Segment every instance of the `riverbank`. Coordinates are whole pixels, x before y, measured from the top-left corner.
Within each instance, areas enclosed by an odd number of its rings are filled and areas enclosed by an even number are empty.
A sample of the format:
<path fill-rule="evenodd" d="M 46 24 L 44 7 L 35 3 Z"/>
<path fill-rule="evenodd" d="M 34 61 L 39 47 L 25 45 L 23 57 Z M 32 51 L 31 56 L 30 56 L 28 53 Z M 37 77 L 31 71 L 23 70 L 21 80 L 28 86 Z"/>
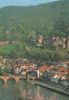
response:
<path fill-rule="evenodd" d="M 64 94 L 65 95 L 69 96 L 69 91 L 67 91 L 64 89 L 60 87 L 62 86 L 58 87 L 58 85 L 52 85 L 48 83 L 38 82 L 40 81 L 29 81 L 31 84 L 38 85 L 42 87 L 47 88 L 53 91 Z"/>

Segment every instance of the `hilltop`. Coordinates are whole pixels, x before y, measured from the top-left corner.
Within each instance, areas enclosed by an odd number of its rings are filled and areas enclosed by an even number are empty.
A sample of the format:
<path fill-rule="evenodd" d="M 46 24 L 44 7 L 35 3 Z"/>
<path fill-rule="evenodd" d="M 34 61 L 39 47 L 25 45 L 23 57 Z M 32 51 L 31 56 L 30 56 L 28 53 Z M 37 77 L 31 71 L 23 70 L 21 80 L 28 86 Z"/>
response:
<path fill-rule="evenodd" d="M 69 21 L 69 9 L 68 11 L 69 7 L 69 1 L 67 0 L 63 1 L 65 0 L 62 0 L 54 2 L 51 3 L 41 4 L 37 6 L 31 6 L 25 7 L 13 6 L 5 7 L 0 9 L 0 25 L 4 27 L 6 31 L 7 30 L 10 30 L 10 27 L 13 25 L 11 24 L 20 25 L 28 32 L 30 31 L 34 31 L 38 32 L 37 31 L 44 34 L 48 33 L 52 31 L 54 27 L 54 25 L 58 19 L 59 20 L 60 18 L 64 18 L 65 22 L 67 21 L 69 24 L 68 19 Z"/>

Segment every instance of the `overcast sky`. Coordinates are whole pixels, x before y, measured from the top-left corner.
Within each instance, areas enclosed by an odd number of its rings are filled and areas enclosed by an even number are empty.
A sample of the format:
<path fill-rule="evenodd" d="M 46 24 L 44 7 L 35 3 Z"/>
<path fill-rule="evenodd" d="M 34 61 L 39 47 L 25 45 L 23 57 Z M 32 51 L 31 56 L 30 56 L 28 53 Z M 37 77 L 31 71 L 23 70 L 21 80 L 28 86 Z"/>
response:
<path fill-rule="evenodd" d="M 23 6 L 32 5 L 37 5 L 37 4 L 50 2 L 56 1 L 58 0 L 0 0 L 0 7 L 9 6 L 13 5 L 17 6 L 15 5 L 19 6 Z"/>

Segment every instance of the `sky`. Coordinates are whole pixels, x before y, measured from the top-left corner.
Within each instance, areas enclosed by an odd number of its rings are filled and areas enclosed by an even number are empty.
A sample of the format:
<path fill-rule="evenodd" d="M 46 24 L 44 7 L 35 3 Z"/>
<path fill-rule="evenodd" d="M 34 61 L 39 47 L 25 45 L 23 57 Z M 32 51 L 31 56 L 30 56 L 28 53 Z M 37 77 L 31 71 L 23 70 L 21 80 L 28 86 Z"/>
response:
<path fill-rule="evenodd" d="M 0 9 L 1 7 L 10 6 L 26 6 L 33 5 L 37 5 L 41 3 L 46 3 L 56 1 L 58 0 L 0 0 Z"/>

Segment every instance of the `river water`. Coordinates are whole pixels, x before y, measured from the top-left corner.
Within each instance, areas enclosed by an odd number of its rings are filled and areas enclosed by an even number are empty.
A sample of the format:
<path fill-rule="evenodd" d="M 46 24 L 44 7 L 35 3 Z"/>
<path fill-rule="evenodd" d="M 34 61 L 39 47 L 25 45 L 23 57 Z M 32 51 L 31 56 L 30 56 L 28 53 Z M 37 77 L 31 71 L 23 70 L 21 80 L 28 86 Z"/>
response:
<path fill-rule="evenodd" d="M 35 92 L 39 93 L 38 92 L 39 90 L 40 96 L 43 96 L 45 98 L 42 100 L 69 100 L 69 97 L 58 93 L 52 91 L 48 89 L 37 86 L 32 85 L 34 84 L 29 83 L 26 81 L 19 81 L 18 83 L 14 85 L 15 84 L 10 83 L 12 84 L 7 84 L 2 86 L 1 84 L 0 87 L 0 100 L 25 100 L 21 98 L 20 97 L 20 90 L 23 90 L 21 89 L 28 91 L 26 92 L 32 91 L 30 92 L 32 96 L 33 95 L 34 95 Z"/>

